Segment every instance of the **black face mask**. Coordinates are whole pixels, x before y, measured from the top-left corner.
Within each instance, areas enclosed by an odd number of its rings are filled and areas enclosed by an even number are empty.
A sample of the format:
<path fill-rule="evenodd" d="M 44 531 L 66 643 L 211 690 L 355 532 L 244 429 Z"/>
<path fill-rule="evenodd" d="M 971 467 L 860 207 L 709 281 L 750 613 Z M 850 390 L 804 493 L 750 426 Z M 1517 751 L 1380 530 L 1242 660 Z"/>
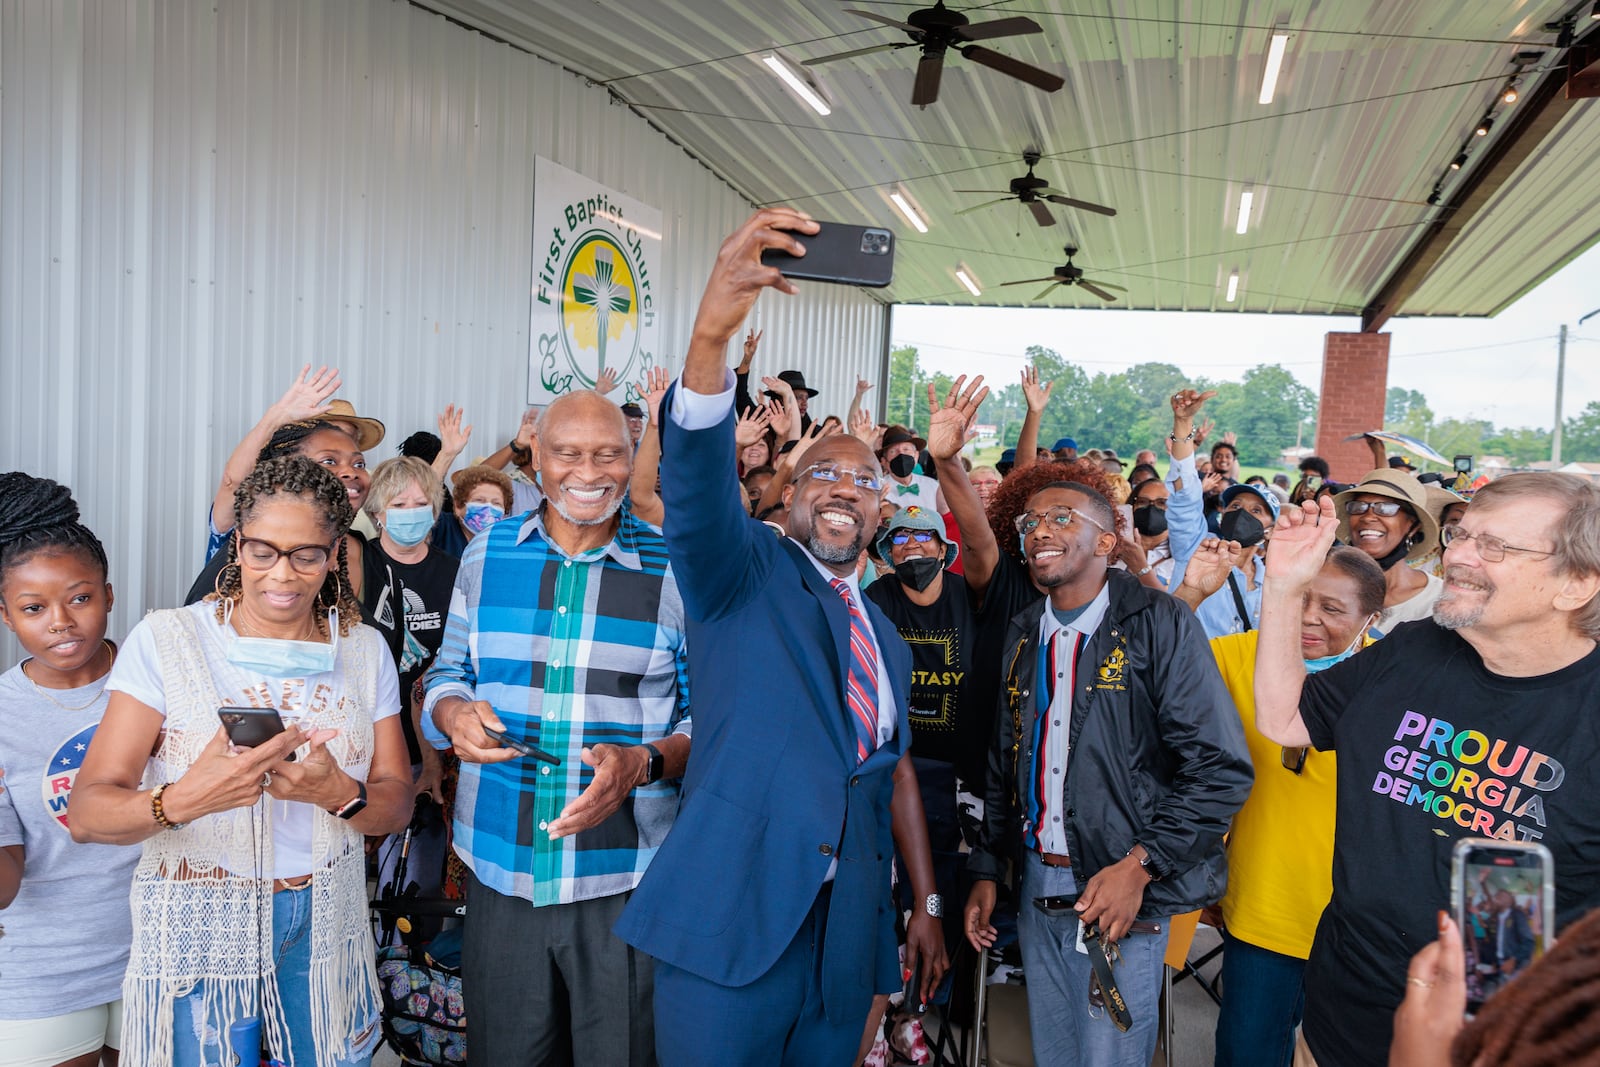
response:
<path fill-rule="evenodd" d="M 1263 542 L 1265 534 L 1265 527 L 1255 516 L 1241 508 L 1223 513 L 1219 523 L 1219 534 L 1225 540 L 1237 542 L 1244 547 L 1250 547 Z"/>
<path fill-rule="evenodd" d="M 1167 515 L 1165 510 L 1148 504 L 1133 508 L 1133 525 L 1139 534 L 1149 537 L 1158 536 L 1168 531 Z"/>
<path fill-rule="evenodd" d="M 895 477 L 904 478 L 912 474 L 916 465 L 916 457 L 905 454 L 899 454 L 892 458 L 888 464 L 890 471 Z"/>
<path fill-rule="evenodd" d="M 1409 553 L 1412 545 L 1412 540 L 1408 537 L 1402 539 L 1399 545 L 1386 556 L 1375 560 L 1382 570 L 1386 572 L 1405 559 Z"/>
<path fill-rule="evenodd" d="M 903 584 L 918 592 L 926 590 L 943 569 L 943 560 L 938 557 L 913 557 L 895 565 L 893 573 Z"/>

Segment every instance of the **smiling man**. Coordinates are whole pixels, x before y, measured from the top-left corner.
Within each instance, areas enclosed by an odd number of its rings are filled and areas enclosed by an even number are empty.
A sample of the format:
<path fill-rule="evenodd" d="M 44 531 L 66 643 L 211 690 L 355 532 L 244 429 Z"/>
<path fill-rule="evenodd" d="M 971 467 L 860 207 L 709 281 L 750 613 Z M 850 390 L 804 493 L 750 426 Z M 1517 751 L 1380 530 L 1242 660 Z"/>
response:
<path fill-rule="evenodd" d="M 1407 962 L 1418 947 L 1435 939 L 1438 911 L 1450 905 L 1451 850 L 1455 839 L 1470 835 L 1542 843 L 1554 854 L 1558 930 L 1600 903 L 1600 805 L 1600 732 L 1591 708 L 1600 679 L 1600 488 L 1577 476 L 1553 473 L 1508 475 L 1481 488 L 1459 521 L 1444 530 L 1444 586 L 1431 619 L 1400 624 L 1383 642 L 1308 678 L 1301 651 L 1302 601 L 1336 533 L 1334 504 L 1326 498 L 1284 511 L 1269 548 L 1255 679 L 1256 719 L 1260 732 L 1276 744 L 1338 752 L 1332 898 L 1318 925 L 1305 974 L 1306 1008 L 1298 1063 L 1311 1059 L 1322 1067 L 1354 1067 L 1387 1063 L 1392 1019 L 1406 989 Z"/>
<path fill-rule="evenodd" d="M 1047 599 L 1012 619 L 1002 660 L 1006 674 L 990 750 L 982 840 L 968 862 L 975 882 L 964 913 L 967 937 L 980 952 L 997 938 L 990 919 L 1009 843 L 1020 841 L 1019 937 L 1026 971 L 1034 1061 L 1042 1067 L 1089 1063 L 1111 1067 L 1146 1067 L 1154 1053 L 1168 918 L 1218 900 L 1226 883 L 1222 835 L 1249 792 L 1252 774 L 1244 737 L 1203 632 L 1189 610 L 1109 565 L 1118 544 L 1114 512 L 1106 497 L 1080 482 L 1056 482 L 1036 491 L 1014 523 L 1029 574 Z M 1112 1002 L 1112 990 L 1091 991 L 1092 954 L 1075 950 L 1091 925 L 1119 947 L 1121 961 L 1111 975 L 1127 1010 L 1120 1024 L 1094 1001 Z"/>
<path fill-rule="evenodd" d="M 463 983 L 474 1060 L 493 1064 L 571 1062 L 580 1065 L 641 1067 L 655 1063 L 651 961 L 617 938 L 610 929 L 673 822 L 689 740 L 684 609 L 660 533 L 634 516 L 623 500 L 634 458 L 624 414 L 598 393 L 578 391 L 555 400 L 540 417 L 537 438 L 545 503 L 520 522 L 497 522 L 471 541 L 458 571 L 443 645 L 426 679 L 425 734 L 436 747 L 452 746 L 463 761 L 455 808 L 455 848 L 470 871 L 470 901 L 464 934 Z M 554 755 L 558 764 L 523 755 L 490 735 L 490 729 Z"/>
<path fill-rule="evenodd" d="M 682 376 L 666 397 L 662 422 L 664 529 L 689 618 L 697 737 L 678 819 L 616 929 L 624 939 L 657 959 L 656 1009 L 658 1048 L 664 1067 L 806 1067 L 854 1062 L 874 995 L 902 986 L 890 896 L 890 854 L 899 846 L 918 902 L 908 933 L 908 966 L 919 966 L 925 992 L 939 980 L 946 964 L 921 805 L 907 750 L 911 655 L 887 618 L 862 597 L 855 566 L 876 525 L 883 475 L 868 445 L 845 434 L 824 438 L 804 454 L 785 492 L 787 537 L 747 516 L 734 464 L 734 381 L 723 355 L 757 297 L 768 287 L 792 294 L 796 287 L 759 259 L 764 247 L 804 254 L 792 232 L 815 233 L 818 224 L 786 208 L 759 211 L 723 243 L 700 305 Z"/>

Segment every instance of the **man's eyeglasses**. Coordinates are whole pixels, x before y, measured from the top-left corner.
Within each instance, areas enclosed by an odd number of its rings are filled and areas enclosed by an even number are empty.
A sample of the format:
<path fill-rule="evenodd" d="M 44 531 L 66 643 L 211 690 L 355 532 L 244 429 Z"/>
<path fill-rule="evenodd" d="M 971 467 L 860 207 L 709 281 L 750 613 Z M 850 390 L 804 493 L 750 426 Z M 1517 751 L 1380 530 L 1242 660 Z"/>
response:
<path fill-rule="evenodd" d="M 1048 523 L 1051 528 L 1064 531 L 1079 519 L 1104 532 L 1110 532 L 1101 524 L 1086 514 L 1067 506 L 1054 506 L 1046 509 L 1043 513 L 1025 512 L 1014 520 L 1015 530 L 1024 535 L 1031 533 L 1043 523 Z"/>
<path fill-rule="evenodd" d="M 292 568 L 298 573 L 310 575 L 324 569 L 331 556 L 331 548 L 326 545 L 302 545 L 287 549 L 281 549 L 269 542 L 252 538 L 240 538 L 238 550 L 238 559 L 242 565 L 254 571 L 265 572 L 274 568 L 281 557 L 288 557 Z"/>
<path fill-rule="evenodd" d="M 901 546 L 913 541 L 918 544 L 929 544 L 938 536 L 931 531 L 921 530 L 899 530 L 890 535 L 890 544 L 897 546 Z"/>
<path fill-rule="evenodd" d="M 1352 517 L 1364 514 L 1370 511 L 1382 517 L 1393 517 L 1405 509 L 1405 505 L 1396 501 L 1351 501 L 1346 506 L 1346 514 Z"/>
<path fill-rule="evenodd" d="M 820 463 L 809 466 L 799 473 L 804 476 L 827 483 L 836 483 L 843 478 L 848 478 L 857 488 L 870 492 L 880 492 L 882 483 L 879 476 L 875 473 L 855 468 L 842 467 L 827 463 Z"/>
<path fill-rule="evenodd" d="M 1554 550 L 1543 550 L 1511 545 L 1499 538 L 1488 534 L 1471 534 L 1458 524 L 1448 524 L 1441 531 L 1441 542 L 1447 548 L 1457 542 L 1473 541 L 1478 555 L 1484 562 L 1498 562 L 1504 560 L 1506 553 L 1511 552 L 1542 556 L 1554 555 Z"/>

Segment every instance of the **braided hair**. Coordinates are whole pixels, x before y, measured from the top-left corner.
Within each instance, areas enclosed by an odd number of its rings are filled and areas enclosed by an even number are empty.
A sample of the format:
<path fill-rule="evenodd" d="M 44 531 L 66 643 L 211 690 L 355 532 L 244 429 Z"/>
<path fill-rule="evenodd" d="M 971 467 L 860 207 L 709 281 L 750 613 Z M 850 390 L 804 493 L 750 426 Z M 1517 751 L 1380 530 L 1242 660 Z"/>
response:
<path fill-rule="evenodd" d="M 8 572 L 36 554 L 43 552 L 76 552 L 101 571 L 102 581 L 108 576 L 109 566 L 105 551 L 97 536 L 79 521 L 79 510 L 68 488 L 52 480 L 34 477 L 22 472 L 0 473 L 0 600 Z"/>
<path fill-rule="evenodd" d="M 1069 463 L 1044 461 L 1020 470 L 1014 470 L 1004 478 L 991 499 L 987 512 L 988 521 L 1001 549 L 1018 562 L 1024 563 L 1014 524 L 1016 518 L 1025 512 L 1029 500 L 1042 490 L 1052 485 L 1069 482 L 1088 487 L 1109 500 L 1112 494 L 1111 486 L 1099 463 L 1091 460 L 1079 460 Z M 1126 535 L 1121 514 L 1113 510 L 1113 521 L 1119 535 Z"/>
<path fill-rule="evenodd" d="M 1452 1065 L 1494 1064 L 1498 1067 L 1554 1067 L 1595 1062 L 1600 1056 L 1600 942 L 1600 908 L 1569 926 L 1541 958 L 1483 1005 L 1472 1022 L 1457 1035 L 1451 1050 Z"/>
<path fill-rule="evenodd" d="M 355 517 L 345 486 L 321 465 L 296 454 L 261 460 L 234 493 L 234 536 L 228 540 L 228 561 L 218 577 L 216 591 L 204 599 L 214 601 L 217 620 L 222 623 L 228 601 L 236 605 L 243 592 L 242 569 L 238 560 L 239 531 L 263 501 L 280 497 L 300 497 L 319 511 L 322 528 L 337 541 L 337 567 L 329 572 L 317 596 L 318 611 L 313 619 L 320 633 L 327 637 L 324 611 L 329 607 L 337 607 L 341 637 L 360 621 L 360 607 L 349 578 L 346 533 Z"/>
<path fill-rule="evenodd" d="M 288 423 L 279 426 L 258 453 L 257 463 L 297 454 L 303 441 L 312 434 L 325 430 L 333 430 L 349 436 L 348 431 L 341 426 L 321 419 L 311 419 Z"/>

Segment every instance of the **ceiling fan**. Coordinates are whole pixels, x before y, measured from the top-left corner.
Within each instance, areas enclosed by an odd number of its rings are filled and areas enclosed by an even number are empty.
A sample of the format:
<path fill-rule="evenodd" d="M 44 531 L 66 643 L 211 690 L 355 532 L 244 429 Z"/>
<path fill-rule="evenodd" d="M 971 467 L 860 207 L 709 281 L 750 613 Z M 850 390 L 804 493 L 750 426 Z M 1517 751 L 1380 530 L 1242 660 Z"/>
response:
<path fill-rule="evenodd" d="M 938 0 L 933 7 L 912 11 L 903 21 L 876 13 L 851 9 L 846 12 L 904 31 L 911 40 L 866 47 L 805 61 L 804 65 L 812 66 L 879 52 L 917 46 L 921 50 L 911 102 L 913 106 L 925 107 L 937 100 L 946 52 L 952 49 L 968 59 L 1048 92 L 1056 92 L 1064 86 L 1064 79 L 1044 70 L 971 42 L 1043 32 L 1038 24 L 1027 17 L 1011 17 L 973 24 L 960 12 L 946 8 L 942 0 Z"/>
<path fill-rule="evenodd" d="M 1037 150 L 1027 150 L 1022 157 L 1029 170 L 1025 176 L 1012 179 L 1009 184 L 1009 193 L 997 190 L 954 190 L 959 193 L 975 193 L 1000 194 L 999 198 L 965 208 L 954 214 L 962 215 L 1009 200 L 1016 200 L 1028 206 L 1039 225 L 1045 227 L 1053 225 L 1056 221 L 1044 201 L 1110 216 L 1118 214 L 1113 208 L 1068 197 L 1051 187 L 1049 182 L 1034 175 L 1033 168 L 1042 158 Z"/>
<path fill-rule="evenodd" d="M 1127 291 L 1125 287 L 1109 283 L 1090 281 L 1084 277 L 1084 271 L 1073 264 L 1072 259 L 1079 251 L 1076 247 L 1069 245 L 1064 248 L 1068 261 L 1056 269 L 1051 277 L 1021 280 L 1003 283 L 1002 286 L 1047 282 L 1046 288 L 1031 299 L 1034 303 L 1047 296 L 1058 286 L 1077 286 L 1108 302 L 1118 299 L 1110 290 Z"/>

